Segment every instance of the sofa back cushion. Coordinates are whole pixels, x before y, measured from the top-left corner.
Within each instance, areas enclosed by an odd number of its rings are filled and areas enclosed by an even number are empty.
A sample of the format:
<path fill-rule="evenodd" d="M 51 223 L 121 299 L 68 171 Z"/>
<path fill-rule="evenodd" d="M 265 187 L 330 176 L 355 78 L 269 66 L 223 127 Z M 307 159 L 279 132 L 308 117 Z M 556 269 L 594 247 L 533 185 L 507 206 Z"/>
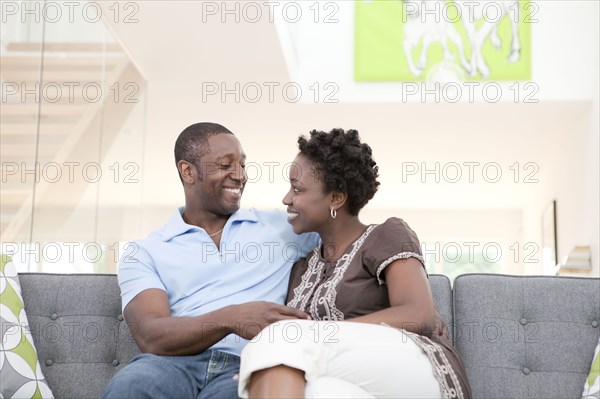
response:
<path fill-rule="evenodd" d="M 114 374 L 136 355 L 139 351 L 121 314 L 121 299 L 116 275 L 80 274 L 21 273 L 20 278 L 25 306 L 28 315 L 32 332 L 44 374 L 56 398 L 98 397 Z M 449 279 L 442 275 L 430 275 L 429 280 L 438 311 L 448 325 L 452 327 L 452 293 Z"/>
<path fill-rule="evenodd" d="M 447 330 L 451 341 L 453 338 L 453 330 L 452 293 L 451 283 L 447 276 L 438 274 L 431 274 L 429 277 L 429 281 L 432 292 L 432 295 L 437 308 L 438 312 L 447 325 Z"/>
<path fill-rule="evenodd" d="M 31 331 L 46 380 L 57 398 L 69 398 L 98 397 L 103 391 L 110 378 L 139 351 L 121 315 L 121 300 L 116 275 L 87 275 L 32 273 L 20 273 L 20 278 L 25 308 L 29 318 Z"/>
<path fill-rule="evenodd" d="M 560 277 L 515 276 L 473 274 L 460 276 L 454 282 L 455 345 L 465 364 L 474 398 L 570 398 L 581 397 L 582 390 L 600 333 L 600 279 Z"/>

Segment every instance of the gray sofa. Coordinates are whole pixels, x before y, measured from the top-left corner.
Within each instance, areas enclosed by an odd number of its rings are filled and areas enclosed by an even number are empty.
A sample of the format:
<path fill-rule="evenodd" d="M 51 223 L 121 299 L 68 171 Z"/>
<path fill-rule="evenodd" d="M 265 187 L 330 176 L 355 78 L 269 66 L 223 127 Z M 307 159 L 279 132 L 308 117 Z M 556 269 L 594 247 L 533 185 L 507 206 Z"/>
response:
<path fill-rule="evenodd" d="M 452 288 L 446 276 L 430 275 L 430 283 L 439 311 L 450 327 L 450 334 L 466 366 L 474 397 L 479 398 L 573 398 L 580 397 L 600 333 L 600 279 L 473 274 L 457 277 Z M 111 377 L 139 351 L 121 314 L 119 289 L 115 275 L 64 275 L 33 273 L 20 273 L 20 278 L 26 311 L 45 377 L 57 398 L 97 398 Z"/>

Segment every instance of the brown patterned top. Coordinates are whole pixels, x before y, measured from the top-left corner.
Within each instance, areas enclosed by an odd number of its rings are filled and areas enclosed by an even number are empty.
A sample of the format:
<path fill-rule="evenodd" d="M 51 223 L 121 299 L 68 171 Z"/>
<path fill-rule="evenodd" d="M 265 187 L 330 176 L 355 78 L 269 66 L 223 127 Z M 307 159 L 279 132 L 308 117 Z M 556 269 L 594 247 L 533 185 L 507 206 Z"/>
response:
<path fill-rule="evenodd" d="M 311 315 L 312 320 L 332 320 L 339 321 L 369 314 L 390 307 L 384 269 L 395 260 L 413 257 L 424 264 L 419 241 L 416 234 L 401 218 L 391 218 L 380 225 L 370 225 L 361 236 L 354 241 L 336 262 L 326 262 L 321 255 L 321 246 L 316 247 L 311 254 L 295 263 L 292 269 L 287 299 L 288 306 L 300 309 Z M 430 338 L 425 337 L 417 342 L 430 357 L 434 366 L 434 373 L 440 382 L 444 397 L 470 398 L 471 396 L 464 367 L 448 338 L 443 320 L 436 313 L 436 325 L 438 329 Z M 433 361 L 432 353 L 438 353 L 439 360 Z"/>

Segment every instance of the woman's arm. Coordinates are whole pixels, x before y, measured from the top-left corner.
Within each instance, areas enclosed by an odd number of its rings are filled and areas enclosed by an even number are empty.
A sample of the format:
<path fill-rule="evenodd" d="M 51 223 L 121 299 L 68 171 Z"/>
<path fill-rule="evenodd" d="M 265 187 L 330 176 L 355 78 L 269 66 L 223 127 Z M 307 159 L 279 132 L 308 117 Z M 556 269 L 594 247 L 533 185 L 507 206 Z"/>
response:
<path fill-rule="evenodd" d="M 393 261 L 384 271 L 388 289 L 390 307 L 370 314 L 346 320 L 349 321 L 378 324 L 385 323 L 391 326 L 403 329 L 420 334 L 430 336 L 435 327 L 435 307 L 430 288 L 423 265 L 416 258 L 409 258 Z"/>

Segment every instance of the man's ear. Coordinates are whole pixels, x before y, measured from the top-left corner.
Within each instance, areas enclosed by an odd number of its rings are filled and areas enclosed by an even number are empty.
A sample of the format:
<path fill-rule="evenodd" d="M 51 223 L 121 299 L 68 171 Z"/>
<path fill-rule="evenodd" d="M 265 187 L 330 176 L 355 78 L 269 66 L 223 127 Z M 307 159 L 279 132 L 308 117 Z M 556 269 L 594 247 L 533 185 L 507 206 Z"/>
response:
<path fill-rule="evenodd" d="M 348 197 L 347 193 L 334 191 L 330 193 L 330 207 L 333 207 L 336 211 L 341 209 L 344 205 L 346 202 Z"/>
<path fill-rule="evenodd" d="M 177 164 L 178 171 L 184 184 L 192 184 L 197 178 L 197 172 L 195 166 L 189 162 L 184 160 L 180 160 Z"/>

